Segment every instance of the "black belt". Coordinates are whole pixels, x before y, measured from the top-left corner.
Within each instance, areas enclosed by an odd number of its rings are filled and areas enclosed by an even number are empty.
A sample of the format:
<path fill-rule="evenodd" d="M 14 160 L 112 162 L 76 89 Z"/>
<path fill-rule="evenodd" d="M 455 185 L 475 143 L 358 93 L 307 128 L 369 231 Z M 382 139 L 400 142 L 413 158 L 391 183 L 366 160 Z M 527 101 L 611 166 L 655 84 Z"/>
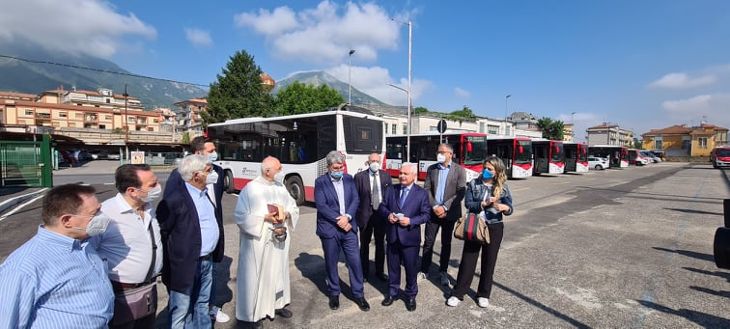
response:
<path fill-rule="evenodd" d="M 111 284 L 114 292 L 119 292 L 127 290 L 129 290 L 141 287 L 154 282 L 156 281 L 156 278 L 154 278 L 150 280 L 145 282 L 139 283 L 125 283 L 113 281 L 111 281 Z"/>

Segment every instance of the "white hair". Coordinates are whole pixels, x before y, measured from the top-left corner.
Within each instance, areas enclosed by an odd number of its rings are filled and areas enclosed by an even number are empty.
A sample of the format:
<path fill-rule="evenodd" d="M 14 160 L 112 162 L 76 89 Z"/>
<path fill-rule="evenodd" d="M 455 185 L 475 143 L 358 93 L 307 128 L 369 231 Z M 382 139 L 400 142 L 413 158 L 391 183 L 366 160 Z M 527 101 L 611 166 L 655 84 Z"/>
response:
<path fill-rule="evenodd" d="M 204 171 L 209 162 L 206 156 L 195 154 L 184 157 L 179 166 L 178 171 L 184 181 L 188 181 L 192 179 L 195 172 Z"/>
<path fill-rule="evenodd" d="M 332 164 L 339 163 L 344 164 L 345 162 L 345 157 L 341 152 L 337 151 L 330 151 L 326 156 L 326 160 L 327 166 L 331 166 Z"/>
<path fill-rule="evenodd" d="M 405 168 L 412 168 L 409 170 L 405 170 L 410 172 L 410 174 L 416 174 L 417 172 L 416 167 L 416 163 L 406 162 L 401 165 L 401 170 Z"/>

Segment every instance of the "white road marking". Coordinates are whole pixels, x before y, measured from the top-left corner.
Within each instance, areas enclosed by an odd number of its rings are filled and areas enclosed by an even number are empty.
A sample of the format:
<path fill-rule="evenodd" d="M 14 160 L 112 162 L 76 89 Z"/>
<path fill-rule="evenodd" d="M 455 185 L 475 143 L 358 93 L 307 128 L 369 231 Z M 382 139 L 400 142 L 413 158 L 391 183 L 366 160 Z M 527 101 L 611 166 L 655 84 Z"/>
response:
<path fill-rule="evenodd" d="M 0 222 L 18 211 L 24 207 L 34 202 L 43 197 L 44 197 L 44 194 L 42 194 L 38 196 L 16 207 L 12 210 L 6 214 L 1 217 L 0 218 Z"/>

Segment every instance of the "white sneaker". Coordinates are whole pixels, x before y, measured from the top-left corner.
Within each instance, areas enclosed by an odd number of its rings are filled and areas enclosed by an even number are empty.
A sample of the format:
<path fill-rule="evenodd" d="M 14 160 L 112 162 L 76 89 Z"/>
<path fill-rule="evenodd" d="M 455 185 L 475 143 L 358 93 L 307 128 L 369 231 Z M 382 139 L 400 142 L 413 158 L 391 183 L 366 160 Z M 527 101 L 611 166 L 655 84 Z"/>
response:
<path fill-rule="evenodd" d="M 482 297 L 478 297 L 477 302 L 478 302 L 478 306 L 482 308 L 487 308 L 489 305 L 489 299 L 487 298 Z"/>
<path fill-rule="evenodd" d="M 441 285 L 449 287 L 448 286 L 450 285 L 450 281 L 447 273 L 445 272 L 441 272 L 440 275 L 440 281 Z"/>
<path fill-rule="evenodd" d="M 230 321 L 230 317 L 221 310 L 219 309 L 215 316 L 215 321 L 221 323 L 225 323 L 229 321 Z"/>
<path fill-rule="evenodd" d="M 446 304 L 451 307 L 455 307 L 458 306 L 461 301 L 456 297 L 454 296 L 450 296 L 446 303 Z"/>
<path fill-rule="evenodd" d="M 427 274 L 423 272 L 419 272 L 417 276 L 417 280 L 418 282 L 423 281 L 428 279 Z"/>

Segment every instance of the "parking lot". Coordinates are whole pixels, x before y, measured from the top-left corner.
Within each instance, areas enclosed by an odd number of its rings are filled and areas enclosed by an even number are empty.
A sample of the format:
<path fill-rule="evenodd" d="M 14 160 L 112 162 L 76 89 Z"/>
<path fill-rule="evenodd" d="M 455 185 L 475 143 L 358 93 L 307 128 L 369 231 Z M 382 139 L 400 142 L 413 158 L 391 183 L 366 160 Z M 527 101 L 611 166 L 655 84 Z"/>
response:
<path fill-rule="evenodd" d="M 454 309 L 443 305 L 448 289 L 429 281 L 419 282 L 418 309 L 414 312 L 407 312 L 402 302 L 386 307 L 379 305 L 388 286 L 375 278 L 365 285 L 365 294 L 372 307 L 370 312 L 362 313 L 354 303 L 342 297 L 340 310 L 331 311 L 326 304 L 324 262 L 320 242 L 315 233 L 315 211 L 310 205 L 302 208 L 299 225 L 293 233 L 290 260 L 293 319 L 277 319 L 264 325 L 274 328 L 398 328 L 555 327 L 730 327 L 730 272 L 715 268 L 712 253 L 712 241 L 715 229 L 723 223 L 722 200 L 730 197 L 730 172 L 713 169 L 708 165 L 692 165 L 684 163 L 660 163 L 644 167 L 595 171 L 582 175 L 541 176 L 509 182 L 514 198 L 515 214 L 506 220 L 504 239 L 497 264 L 490 308 L 480 309 L 470 297 Z M 234 314 L 238 242 L 238 230 L 232 217 L 237 195 L 226 195 L 223 200 L 226 240 L 226 258 L 219 268 L 221 277 L 231 276 L 227 286 L 219 289 L 218 296 L 227 302 L 223 309 L 230 315 Z M 40 221 L 40 202 L 36 202 L 0 222 L 0 261 L 34 234 Z M 455 239 L 449 271 L 452 280 L 456 278 L 462 243 Z M 113 187 L 100 181 L 93 183 L 99 190 L 99 199 L 105 199 L 114 195 Z M 164 286 L 160 286 L 160 312 L 167 303 Z M 348 282 L 346 267 L 341 261 L 340 276 L 346 288 Z M 234 328 L 241 326 L 233 321 L 215 327 Z M 165 322 L 162 315 L 157 323 Z"/>

